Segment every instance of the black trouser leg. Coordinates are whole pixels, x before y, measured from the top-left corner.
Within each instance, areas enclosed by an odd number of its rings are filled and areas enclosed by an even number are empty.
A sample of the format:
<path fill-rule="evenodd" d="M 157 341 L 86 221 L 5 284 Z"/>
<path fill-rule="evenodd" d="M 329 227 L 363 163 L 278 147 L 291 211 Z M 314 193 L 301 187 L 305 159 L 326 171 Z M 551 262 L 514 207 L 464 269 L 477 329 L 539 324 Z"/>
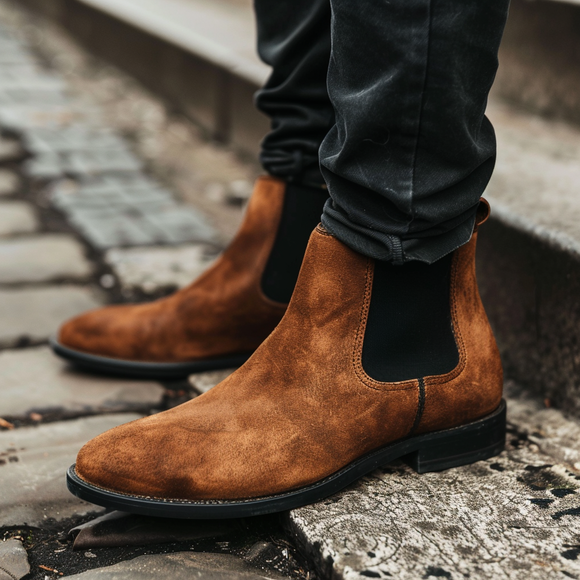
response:
<path fill-rule="evenodd" d="M 273 67 L 272 74 L 263 89 L 257 93 L 256 101 L 258 108 L 272 119 L 272 129 L 262 143 L 261 162 L 268 173 L 286 179 L 315 185 L 324 183 L 319 167 L 318 151 L 322 141 L 334 123 L 334 111 L 325 85 L 330 55 L 330 5 L 328 0 L 255 0 L 258 36 L 258 50 L 262 60 Z"/>
<path fill-rule="evenodd" d="M 319 167 L 319 146 L 334 123 L 334 113 L 326 86 L 326 78 L 330 53 L 330 6 L 327 0 L 255 0 L 258 35 L 258 48 L 261 58 L 274 69 L 264 88 L 255 97 L 259 109 L 271 118 L 272 130 L 263 141 L 260 159 L 266 172 L 287 181 L 284 207 L 277 237 L 262 280 L 262 288 L 266 296 L 281 303 L 290 299 L 300 268 L 310 233 L 320 221 L 323 208 L 328 196 Z"/>
<path fill-rule="evenodd" d="M 509 0 L 329 0 L 332 7 L 332 50 L 328 74 L 328 90 L 337 121 L 322 143 L 319 157 L 332 200 L 326 204 L 322 221 L 326 228 L 346 244 L 366 255 L 400 264 L 412 260 L 432 263 L 468 241 L 472 233 L 478 202 L 492 174 L 496 149 L 494 130 L 484 114 L 488 95 L 497 69 L 497 52 L 508 12 Z"/>
<path fill-rule="evenodd" d="M 266 170 L 275 175 L 313 182 L 318 181 L 316 152 L 323 139 L 319 160 L 332 200 L 326 206 L 322 221 L 327 229 L 352 248 L 372 257 L 397 263 L 414 260 L 432 263 L 467 241 L 471 235 L 477 203 L 491 176 L 495 158 L 495 139 L 492 126 L 484 115 L 487 98 L 497 67 L 497 52 L 508 12 L 509 0 L 307 0 L 284 1 L 255 0 L 258 23 L 258 47 L 263 60 L 274 67 L 272 75 L 257 99 L 258 107 L 272 119 L 272 131 L 263 142 L 262 161 Z"/>

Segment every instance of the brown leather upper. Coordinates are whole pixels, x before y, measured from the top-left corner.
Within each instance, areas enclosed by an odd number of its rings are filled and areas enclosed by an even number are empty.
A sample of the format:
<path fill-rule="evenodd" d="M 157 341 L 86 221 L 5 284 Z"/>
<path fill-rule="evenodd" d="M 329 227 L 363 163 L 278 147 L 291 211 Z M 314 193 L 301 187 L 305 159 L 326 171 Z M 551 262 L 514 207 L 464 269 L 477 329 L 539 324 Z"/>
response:
<path fill-rule="evenodd" d="M 58 340 L 66 347 L 93 354 L 127 360 L 155 362 L 181 362 L 251 352 L 257 348 L 279 322 L 288 305 L 272 302 L 261 291 L 261 277 L 274 242 L 283 207 L 285 182 L 271 177 L 263 177 L 258 179 L 243 223 L 236 237 L 214 265 L 192 284 L 170 296 L 148 304 L 111 306 L 91 311 L 70 320 L 61 327 Z"/>
<path fill-rule="evenodd" d="M 96 486 L 132 495 L 191 500 L 251 498 L 278 493 L 311 484 L 331 474 L 362 455 L 410 434 L 414 426 L 420 431 L 445 428 L 475 420 L 495 409 L 501 401 L 502 375 L 498 352 L 479 298 L 472 266 L 477 235 L 465 246 L 457 250 L 453 263 L 451 306 L 460 355 L 458 367 L 446 376 L 425 378 L 426 396 L 423 413 L 419 418 L 420 380 L 386 383 L 373 380 L 362 368 L 361 356 L 372 286 L 374 261 L 352 251 L 319 227 L 312 235 L 292 301 L 281 323 L 247 362 L 231 376 L 205 394 L 174 409 L 115 428 L 91 441 L 79 452 L 76 468 L 80 477 Z"/>

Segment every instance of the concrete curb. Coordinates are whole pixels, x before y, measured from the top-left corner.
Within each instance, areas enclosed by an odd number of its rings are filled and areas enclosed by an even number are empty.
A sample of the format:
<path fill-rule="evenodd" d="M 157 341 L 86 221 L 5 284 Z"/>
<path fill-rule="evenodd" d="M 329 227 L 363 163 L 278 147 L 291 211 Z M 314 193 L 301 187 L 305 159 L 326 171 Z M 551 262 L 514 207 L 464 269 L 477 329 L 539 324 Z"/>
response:
<path fill-rule="evenodd" d="M 527 389 L 545 401 L 546 405 L 564 409 L 568 414 L 580 417 L 580 308 L 580 244 L 565 234 L 531 224 L 498 203 L 493 203 L 493 218 L 480 232 L 477 266 L 481 294 L 499 345 L 506 377 L 515 379 Z"/>

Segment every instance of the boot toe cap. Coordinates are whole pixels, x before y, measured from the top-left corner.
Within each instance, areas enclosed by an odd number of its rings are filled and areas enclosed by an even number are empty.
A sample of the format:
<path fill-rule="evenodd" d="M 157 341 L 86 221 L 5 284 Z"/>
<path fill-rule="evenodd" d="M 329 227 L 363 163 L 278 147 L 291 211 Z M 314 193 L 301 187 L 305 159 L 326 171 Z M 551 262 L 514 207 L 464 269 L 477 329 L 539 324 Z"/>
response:
<path fill-rule="evenodd" d="M 59 344 L 67 348 L 95 355 L 118 358 L 129 358 L 131 353 L 127 352 L 131 342 L 123 327 L 123 323 L 126 306 L 111 306 L 84 313 L 65 322 L 60 328 L 57 335 L 57 340 Z"/>
<path fill-rule="evenodd" d="M 87 483 L 100 488 L 119 493 L 134 495 L 139 495 L 139 486 L 140 474 L 145 458 L 146 449 L 142 449 L 140 454 L 133 444 L 129 423 L 115 428 L 96 437 L 84 445 L 78 454 L 75 469 L 78 476 Z"/>
<path fill-rule="evenodd" d="M 158 433 L 151 421 L 154 416 L 144 418 L 115 428 L 102 434 L 85 444 L 78 454 L 75 469 L 78 476 L 88 484 L 109 491 L 132 496 L 144 496 L 165 499 L 196 499 L 190 481 L 186 481 L 182 475 L 185 465 L 174 466 L 172 461 L 179 461 L 180 455 L 168 453 L 162 437 Z M 168 444 L 172 433 L 168 431 L 164 439 Z"/>

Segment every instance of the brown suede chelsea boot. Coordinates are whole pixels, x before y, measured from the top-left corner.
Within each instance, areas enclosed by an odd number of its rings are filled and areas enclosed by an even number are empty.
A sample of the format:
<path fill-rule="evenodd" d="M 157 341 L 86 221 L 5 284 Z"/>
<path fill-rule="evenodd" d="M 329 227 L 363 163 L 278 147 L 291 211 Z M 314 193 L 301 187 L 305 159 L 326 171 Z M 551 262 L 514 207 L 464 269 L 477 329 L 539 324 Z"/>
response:
<path fill-rule="evenodd" d="M 435 328 L 437 301 L 420 316 L 429 318 L 422 329 L 432 340 L 410 341 L 406 351 L 420 348 L 422 361 L 402 356 L 402 362 L 380 363 L 395 358 L 399 341 L 407 341 L 408 328 L 389 330 L 390 320 L 382 320 L 383 334 L 369 328 L 381 322 L 380 264 L 351 250 L 319 226 L 312 235 L 292 299 L 283 320 L 242 367 L 208 392 L 176 408 L 114 428 L 84 445 L 68 475 L 68 488 L 80 498 L 113 509 L 151 515 L 188 518 L 225 518 L 250 516 L 295 508 L 333 494 L 363 475 L 400 457 L 420 472 L 447 469 L 494 456 L 503 450 L 505 439 L 505 404 L 502 400 L 502 369 L 498 350 L 479 295 L 475 274 L 476 235 L 451 255 L 447 263 L 421 275 L 430 276 L 440 298 L 445 296 L 442 329 Z M 482 201 L 478 213 L 478 226 L 488 217 L 488 204 Z M 405 265 L 391 279 L 417 275 Z M 404 300 L 403 294 L 388 290 L 391 300 Z M 372 355 L 382 343 L 381 359 Z M 413 324 L 414 309 L 407 319 Z"/>
<path fill-rule="evenodd" d="M 211 268 L 192 284 L 170 296 L 148 304 L 108 306 L 85 313 L 65 323 L 51 343 L 56 354 L 89 370 L 151 378 L 183 377 L 195 372 L 240 366 L 271 332 L 285 313 L 298 273 L 310 233 L 319 220 L 327 194 L 324 189 L 293 185 L 272 177 L 261 177 L 257 182 L 242 225 L 233 241 Z"/>

